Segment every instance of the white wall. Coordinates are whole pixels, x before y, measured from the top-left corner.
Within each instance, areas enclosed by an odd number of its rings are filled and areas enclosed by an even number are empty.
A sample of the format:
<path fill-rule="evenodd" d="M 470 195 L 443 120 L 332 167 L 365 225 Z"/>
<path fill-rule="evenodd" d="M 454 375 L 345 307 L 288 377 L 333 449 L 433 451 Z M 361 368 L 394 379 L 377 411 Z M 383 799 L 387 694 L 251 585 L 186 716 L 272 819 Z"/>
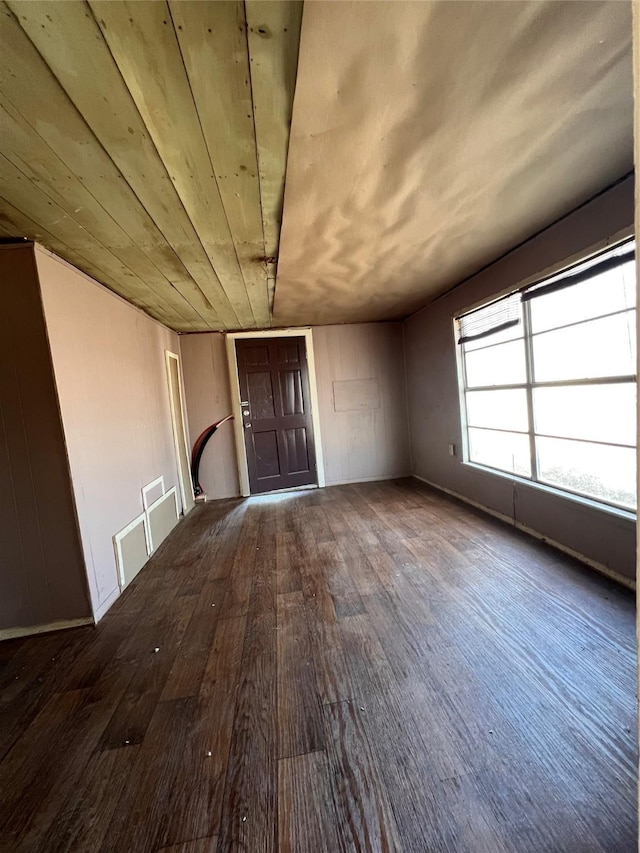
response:
<path fill-rule="evenodd" d="M 405 476 L 410 472 L 403 352 L 402 325 L 398 323 L 372 323 L 337 326 L 313 327 L 313 333 L 321 433 L 324 457 L 326 484 Z M 187 410 L 189 420 L 191 445 L 206 426 L 231 412 L 231 404 L 224 336 L 217 333 L 180 336 Z M 226 423 L 213 437 L 203 456 L 200 482 L 209 499 L 239 495 L 236 454 L 231 425 Z M 374 380 L 378 390 L 378 405 L 350 411 L 334 411 L 334 381 Z"/>
<path fill-rule="evenodd" d="M 66 441 L 94 615 L 99 619 L 119 594 L 119 589 L 112 537 L 142 511 L 141 487 L 163 474 L 166 488 L 176 485 L 177 479 L 165 363 L 165 350 L 179 351 L 179 337 L 56 256 L 38 247 L 36 258 Z"/>

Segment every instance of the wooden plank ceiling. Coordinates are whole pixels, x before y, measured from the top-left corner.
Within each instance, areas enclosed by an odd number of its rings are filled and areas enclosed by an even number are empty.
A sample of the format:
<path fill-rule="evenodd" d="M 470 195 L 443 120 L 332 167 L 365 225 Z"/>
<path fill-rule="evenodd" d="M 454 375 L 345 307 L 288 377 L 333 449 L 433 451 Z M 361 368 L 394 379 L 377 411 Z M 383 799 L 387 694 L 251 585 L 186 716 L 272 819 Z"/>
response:
<path fill-rule="evenodd" d="M 37 240 L 176 330 L 187 331 L 369 321 L 402 318 L 633 170 L 631 10 L 629 2 L 541 0 L 522 2 L 307 2 L 281 2 L 195 0 L 32 2 L 0 1 L 0 235 L 24 235 Z"/>
<path fill-rule="evenodd" d="M 176 331 L 265 327 L 270 326 L 281 215 L 302 6 L 299 2 L 161 2 L 10 2 L 0 4 L 0 186 L 0 236 L 25 236 L 37 240 Z"/>

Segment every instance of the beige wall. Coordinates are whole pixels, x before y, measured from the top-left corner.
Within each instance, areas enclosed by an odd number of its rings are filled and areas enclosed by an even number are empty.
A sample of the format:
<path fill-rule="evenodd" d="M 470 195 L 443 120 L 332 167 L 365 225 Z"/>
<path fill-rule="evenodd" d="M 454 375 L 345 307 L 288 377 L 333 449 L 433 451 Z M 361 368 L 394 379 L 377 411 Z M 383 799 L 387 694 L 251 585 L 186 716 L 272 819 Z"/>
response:
<path fill-rule="evenodd" d="M 186 403 L 190 436 L 190 451 L 198 437 L 206 427 L 231 413 L 231 397 L 224 335 L 217 333 L 210 334 L 180 335 L 180 342 Z M 233 422 L 224 423 L 210 440 L 203 453 L 200 468 L 200 482 L 209 500 L 236 496 L 240 494 L 233 429 Z"/>
<path fill-rule="evenodd" d="M 410 470 L 403 356 L 402 325 L 398 323 L 373 323 L 341 326 L 315 327 L 313 331 L 321 433 L 323 448 L 326 484 L 408 475 Z M 224 336 L 219 333 L 180 336 L 191 445 L 206 426 L 231 412 L 231 404 Z M 239 489 L 235 448 L 231 425 L 226 423 L 212 439 L 203 456 L 200 483 L 210 499 L 238 495 Z M 350 411 L 334 411 L 334 381 L 371 380 L 378 393 L 377 404 Z"/>
<path fill-rule="evenodd" d="M 0 637 L 49 626 L 90 619 L 91 612 L 71 488 L 69 470 L 32 246 L 0 247 L 0 291 L 2 303 L 0 314 Z"/>
<path fill-rule="evenodd" d="M 326 484 L 405 476 L 410 472 L 402 329 L 401 323 L 370 323 L 314 327 L 313 331 L 320 418 L 324 457 Z M 334 389 L 340 395 L 353 396 L 353 410 L 336 411 Z M 343 386 L 342 392 L 334 388 L 334 382 L 350 382 L 355 380 L 356 384 Z M 375 380 L 367 385 L 358 384 L 356 380 Z M 364 394 L 363 409 L 354 408 L 361 403 L 360 393 Z"/>
<path fill-rule="evenodd" d="M 460 448 L 462 443 L 455 346 L 452 323 L 452 315 L 507 289 L 512 289 L 529 277 L 601 243 L 614 234 L 634 224 L 634 179 L 627 179 L 477 275 L 405 322 L 408 400 L 413 470 L 416 475 L 511 518 L 517 506 L 516 521 L 622 576 L 635 578 L 635 525 L 633 521 L 548 492 L 464 465 L 459 457 L 447 454 L 450 442 Z"/>
<path fill-rule="evenodd" d="M 36 256 L 74 488 L 77 510 L 94 612 L 99 619 L 119 593 L 112 536 L 142 512 L 141 488 L 162 474 L 167 488 L 176 485 L 177 479 L 165 363 L 165 350 L 179 351 L 178 337 L 79 271 L 40 248 Z"/>

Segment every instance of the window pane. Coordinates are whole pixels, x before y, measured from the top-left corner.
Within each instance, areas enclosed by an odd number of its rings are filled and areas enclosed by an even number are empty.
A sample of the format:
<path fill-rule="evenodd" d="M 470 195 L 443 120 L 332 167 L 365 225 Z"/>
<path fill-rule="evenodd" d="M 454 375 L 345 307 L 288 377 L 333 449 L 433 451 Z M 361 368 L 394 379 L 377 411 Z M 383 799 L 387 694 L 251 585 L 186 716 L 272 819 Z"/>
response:
<path fill-rule="evenodd" d="M 534 389 L 535 432 L 552 435 L 636 446 L 636 383 L 607 385 L 564 386 Z"/>
<path fill-rule="evenodd" d="M 465 365 L 467 386 L 471 387 L 525 383 L 526 379 L 526 374 L 523 339 L 507 343 L 465 354 Z"/>
<path fill-rule="evenodd" d="M 577 442 L 560 439 L 537 438 L 537 447 L 539 479 L 550 484 L 567 488 L 582 494 L 635 509 L 636 503 L 636 453 L 634 449 L 614 447 L 585 442 Z"/>
<path fill-rule="evenodd" d="M 468 432 L 469 440 L 469 457 L 470 461 L 486 465 L 504 471 L 524 476 L 531 476 L 529 436 L 520 434 L 481 429 L 469 428 Z"/>
<path fill-rule="evenodd" d="M 636 337 L 635 310 L 622 314 L 590 321 L 574 326 L 533 336 L 534 371 L 537 382 L 622 375 L 633 375 L 636 371 L 635 341 Z"/>
<path fill-rule="evenodd" d="M 515 430 L 527 432 L 528 426 L 526 390 L 522 389 L 510 389 L 508 390 L 474 391 L 467 392 L 466 398 L 467 421 L 470 426 L 491 427 L 506 430 Z"/>
<path fill-rule="evenodd" d="M 534 333 L 559 326 L 635 307 L 635 262 L 631 261 L 623 265 L 595 276 L 588 280 L 547 295 L 532 299 L 530 303 L 531 309 L 531 326 Z"/>

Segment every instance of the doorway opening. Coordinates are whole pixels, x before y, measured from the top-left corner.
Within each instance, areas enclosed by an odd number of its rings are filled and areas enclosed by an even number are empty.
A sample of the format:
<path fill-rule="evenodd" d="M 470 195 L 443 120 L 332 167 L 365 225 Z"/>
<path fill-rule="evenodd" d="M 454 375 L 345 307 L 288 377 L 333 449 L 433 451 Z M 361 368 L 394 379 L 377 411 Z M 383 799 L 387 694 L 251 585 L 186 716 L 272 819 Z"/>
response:
<path fill-rule="evenodd" d="M 296 329 L 273 332 L 237 333 L 226 336 L 235 419 L 234 421 L 241 489 L 243 496 L 303 487 L 323 486 L 324 482 L 311 329 Z"/>

